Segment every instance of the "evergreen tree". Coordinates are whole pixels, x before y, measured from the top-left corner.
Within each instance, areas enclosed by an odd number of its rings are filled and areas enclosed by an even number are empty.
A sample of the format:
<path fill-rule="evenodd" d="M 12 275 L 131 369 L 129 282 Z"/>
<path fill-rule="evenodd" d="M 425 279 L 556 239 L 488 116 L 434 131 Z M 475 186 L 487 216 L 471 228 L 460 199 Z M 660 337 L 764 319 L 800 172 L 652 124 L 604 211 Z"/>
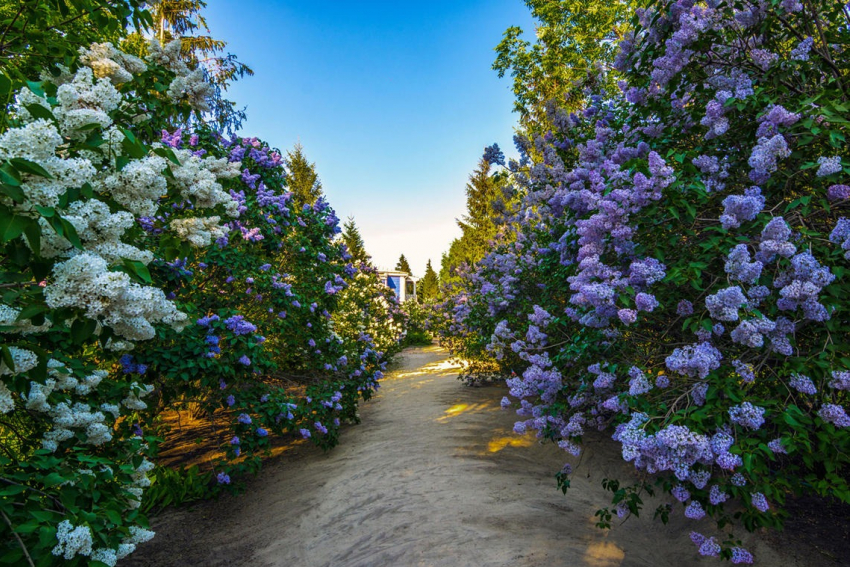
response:
<path fill-rule="evenodd" d="M 315 163 L 310 163 L 304 154 L 302 145 L 297 142 L 292 151 L 287 151 L 286 162 L 288 173 L 287 184 L 289 189 L 293 194 L 293 205 L 299 209 L 305 204 L 313 205 L 319 197 L 323 195 L 322 186 L 317 173 Z"/>
<path fill-rule="evenodd" d="M 403 253 L 401 255 L 395 267 L 396 270 L 405 272 L 412 275 L 412 271 L 408 261 Z"/>
<path fill-rule="evenodd" d="M 419 299 L 422 301 L 427 301 L 437 299 L 439 292 L 439 280 L 437 274 L 433 268 L 430 259 L 429 259 L 426 266 L 425 274 L 419 286 L 418 293 Z"/>
<path fill-rule="evenodd" d="M 361 262 L 369 265 L 371 259 L 365 249 L 365 245 L 361 235 L 355 223 L 354 217 L 351 215 L 343 225 L 342 239 L 348 249 L 349 254 L 352 256 L 352 262 Z"/>
<path fill-rule="evenodd" d="M 457 280 L 457 271 L 463 264 L 472 265 L 484 257 L 489 248 L 489 244 L 496 236 L 498 229 L 495 219 L 498 215 L 499 205 L 503 196 L 502 188 L 504 183 L 500 177 L 491 175 L 491 165 L 487 160 L 482 158 L 477 168 L 469 177 L 469 181 L 466 186 L 467 204 L 467 213 L 457 222 L 462 231 L 461 237 L 453 241 L 448 252 L 443 255 L 441 265 L 440 280 L 443 285 L 447 285 Z"/>

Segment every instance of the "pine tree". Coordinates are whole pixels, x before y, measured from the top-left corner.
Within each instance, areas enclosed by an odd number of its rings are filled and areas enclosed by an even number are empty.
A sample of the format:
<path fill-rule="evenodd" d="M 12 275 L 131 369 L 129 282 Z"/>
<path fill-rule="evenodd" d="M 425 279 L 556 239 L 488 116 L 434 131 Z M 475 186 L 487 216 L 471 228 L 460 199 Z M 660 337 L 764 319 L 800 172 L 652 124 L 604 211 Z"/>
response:
<path fill-rule="evenodd" d="M 297 142 L 292 151 L 287 151 L 286 163 L 288 174 L 287 182 L 289 190 L 293 192 L 293 205 L 299 209 L 305 204 L 313 205 L 319 197 L 323 195 L 322 186 L 317 173 L 315 163 L 310 163 L 304 154 L 302 145 Z"/>
<path fill-rule="evenodd" d="M 401 255 L 395 267 L 396 270 L 400 271 L 405 272 L 412 275 L 412 271 L 408 261 L 403 253 Z"/>
<path fill-rule="evenodd" d="M 365 249 L 365 244 L 359 231 L 355 223 L 354 217 L 351 215 L 343 225 L 342 239 L 348 249 L 349 254 L 352 256 L 352 261 L 356 262 L 358 261 L 366 264 L 370 264 L 371 260 Z"/>
<path fill-rule="evenodd" d="M 426 267 L 425 274 L 419 286 L 418 295 L 421 301 L 427 301 L 437 299 L 439 294 L 439 280 L 429 258 Z"/>
<path fill-rule="evenodd" d="M 491 176 L 491 164 L 482 157 L 476 169 L 469 177 L 469 181 L 466 186 L 467 204 L 467 213 L 457 222 L 462 231 L 461 237 L 453 241 L 448 252 L 443 255 L 441 264 L 440 281 L 444 286 L 457 280 L 457 269 L 464 265 L 472 265 L 484 257 L 497 233 L 498 229 L 495 219 L 498 213 L 496 204 L 503 196 L 501 178 Z"/>

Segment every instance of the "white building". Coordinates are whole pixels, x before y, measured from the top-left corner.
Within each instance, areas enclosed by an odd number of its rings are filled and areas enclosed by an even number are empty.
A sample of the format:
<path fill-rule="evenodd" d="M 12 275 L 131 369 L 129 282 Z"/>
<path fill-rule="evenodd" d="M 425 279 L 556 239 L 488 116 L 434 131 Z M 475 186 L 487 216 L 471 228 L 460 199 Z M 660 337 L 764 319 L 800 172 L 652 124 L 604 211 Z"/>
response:
<path fill-rule="evenodd" d="M 400 303 L 410 299 L 416 300 L 416 284 L 418 280 L 407 272 L 399 271 L 379 271 L 378 275 L 381 282 L 393 290 Z"/>

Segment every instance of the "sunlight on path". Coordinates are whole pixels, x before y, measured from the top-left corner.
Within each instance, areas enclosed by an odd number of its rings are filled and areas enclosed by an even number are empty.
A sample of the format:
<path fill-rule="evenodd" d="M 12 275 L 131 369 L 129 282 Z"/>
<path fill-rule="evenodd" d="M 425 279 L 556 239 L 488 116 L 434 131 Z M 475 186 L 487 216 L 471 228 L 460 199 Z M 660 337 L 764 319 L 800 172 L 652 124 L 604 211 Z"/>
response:
<path fill-rule="evenodd" d="M 585 453 L 566 497 L 557 490 L 554 475 L 564 463 L 566 454 L 551 444 L 539 444 L 533 434 L 521 436 L 512 433 L 515 414 L 500 409 L 499 401 L 506 392 L 503 385 L 468 388 L 455 379 L 457 367 L 449 363 L 442 348 L 406 349 L 394 371 L 389 372 L 375 401 L 362 405 L 362 425 L 344 429 L 340 446 L 325 454 L 311 446 L 298 447 L 269 463 L 243 494 L 164 514 L 154 525 L 159 535 L 131 558 L 127 565 L 154 566 L 178 565 L 283 567 L 318 566 L 571 566 L 599 567 L 716 565 L 716 560 L 697 558 L 686 532 L 702 527 L 696 522 L 665 526 L 650 519 L 657 503 L 647 502 L 647 517 L 633 518 L 607 533 L 594 527 L 594 513 L 606 500 L 599 481 L 606 476 L 629 474 L 612 442 L 594 443 Z M 750 542 L 766 565 L 779 564 L 771 550 L 758 542 Z"/>

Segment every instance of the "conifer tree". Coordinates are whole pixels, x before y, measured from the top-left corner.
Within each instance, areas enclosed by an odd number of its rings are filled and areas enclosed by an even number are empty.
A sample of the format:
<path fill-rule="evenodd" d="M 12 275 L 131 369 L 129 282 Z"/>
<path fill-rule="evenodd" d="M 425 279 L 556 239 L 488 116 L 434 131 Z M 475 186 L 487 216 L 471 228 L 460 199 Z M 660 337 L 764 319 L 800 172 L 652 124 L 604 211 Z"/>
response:
<path fill-rule="evenodd" d="M 405 272 L 412 275 L 412 271 L 408 261 L 403 253 L 401 255 L 395 267 L 396 270 Z"/>
<path fill-rule="evenodd" d="M 462 231 L 461 237 L 453 241 L 448 252 L 442 256 L 440 279 L 443 286 L 457 279 L 456 270 L 464 264 L 471 265 L 484 257 L 489 248 L 489 242 L 496 236 L 498 228 L 494 218 L 498 215 L 496 203 L 502 198 L 503 181 L 491 175 L 491 164 L 482 157 L 476 169 L 469 177 L 469 181 L 466 186 L 467 204 L 467 213 L 457 222 Z"/>
<path fill-rule="evenodd" d="M 347 220 L 343 225 L 342 239 L 348 249 L 349 254 L 352 256 L 352 262 L 361 262 L 366 264 L 370 264 L 371 260 L 365 249 L 365 245 L 362 237 L 357 227 L 353 216 L 349 216 Z"/>
<path fill-rule="evenodd" d="M 323 193 L 322 185 L 317 173 L 315 163 L 310 163 L 307 159 L 301 144 L 297 143 L 292 150 L 288 152 L 285 160 L 288 172 L 287 184 L 289 189 L 293 194 L 293 205 L 299 209 L 305 204 L 313 205 Z"/>
<path fill-rule="evenodd" d="M 433 268 L 430 259 L 429 259 L 426 266 L 425 274 L 419 286 L 418 295 L 421 301 L 427 301 L 437 299 L 439 292 L 439 280 L 437 274 Z"/>

